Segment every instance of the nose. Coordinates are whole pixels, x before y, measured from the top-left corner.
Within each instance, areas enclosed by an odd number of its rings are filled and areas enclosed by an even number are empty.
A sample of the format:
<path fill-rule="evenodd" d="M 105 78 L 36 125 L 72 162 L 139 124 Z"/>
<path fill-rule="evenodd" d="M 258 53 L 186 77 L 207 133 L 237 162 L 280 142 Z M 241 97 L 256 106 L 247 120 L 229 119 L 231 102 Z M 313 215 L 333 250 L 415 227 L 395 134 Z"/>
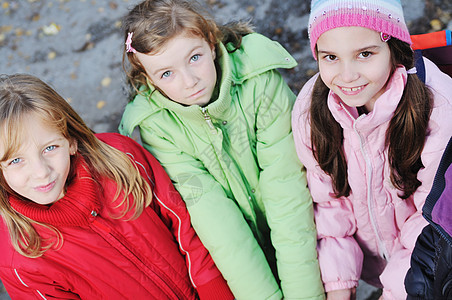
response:
<path fill-rule="evenodd" d="M 50 175 L 51 169 L 51 168 L 47 161 L 43 158 L 41 157 L 36 159 L 31 163 L 31 167 L 30 170 L 35 178 L 45 178 Z"/>
<path fill-rule="evenodd" d="M 344 82 L 352 82 L 358 79 L 359 77 L 359 73 L 357 67 L 357 65 L 353 62 L 343 62 L 342 64 L 341 77 Z"/>
<path fill-rule="evenodd" d="M 188 89 L 193 87 L 198 83 L 199 79 L 193 70 L 192 70 L 188 68 L 182 72 L 182 77 L 185 87 Z"/>

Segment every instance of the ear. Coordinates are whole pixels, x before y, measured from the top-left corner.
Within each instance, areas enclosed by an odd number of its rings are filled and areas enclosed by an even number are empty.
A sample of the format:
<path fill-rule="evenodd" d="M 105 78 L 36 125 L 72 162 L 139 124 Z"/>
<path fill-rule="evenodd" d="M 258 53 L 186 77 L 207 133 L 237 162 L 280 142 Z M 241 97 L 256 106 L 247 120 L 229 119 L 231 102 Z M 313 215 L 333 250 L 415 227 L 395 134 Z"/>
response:
<path fill-rule="evenodd" d="M 69 148 L 69 152 L 71 156 L 76 154 L 78 149 L 77 141 L 74 139 L 72 139 L 68 142 L 70 143 Z"/>
<path fill-rule="evenodd" d="M 212 59 L 213 60 L 215 60 L 216 56 L 216 49 L 215 45 L 211 45 Z"/>

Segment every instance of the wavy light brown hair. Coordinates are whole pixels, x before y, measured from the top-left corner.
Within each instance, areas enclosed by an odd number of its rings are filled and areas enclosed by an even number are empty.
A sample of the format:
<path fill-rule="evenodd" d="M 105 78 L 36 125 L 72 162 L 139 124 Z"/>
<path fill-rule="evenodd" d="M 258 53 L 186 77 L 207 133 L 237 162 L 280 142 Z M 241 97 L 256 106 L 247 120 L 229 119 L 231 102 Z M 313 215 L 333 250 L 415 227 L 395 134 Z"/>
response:
<path fill-rule="evenodd" d="M 24 129 L 21 120 L 32 114 L 38 117 L 50 126 L 57 128 L 66 139 L 77 144 L 77 156 L 82 156 L 86 161 L 95 182 L 100 182 L 100 177 L 106 177 L 115 181 L 118 187 L 115 198 L 111 202 L 113 208 L 124 208 L 116 218 L 121 218 L 132 211 L 132 219 L 137 218 L 142 212 L 144 208 L 150 204 L 152 197 L 151 187 L 141 176 L 137 168 L 124 153 L 98 140 L 81 118 L 65 100 L 51 87 L 36 77 L 24 74 L 0 75 L 0 140 L 5 146 L 5 152 L 1 154 L 0 162 L 8 160 L 21 146 L 21 133 Z M 6 182 L 1 170 L 0 175 L 0 214 L 3 218 L 8 228 L 13 246 L 21 254 L 28 257 L 39 257 L 51 247 L 61 245 L 63 238 L 57 229 L 47 224 L 39 223 L 24 216 L 14 210 L 9 203 L 9 195 L 13 194 L 24 201 L 31 201 L 14 192 Z M 37 232 L 34 226 L 43 226 L 53 231 L 56 238 L 51 241 L 44 241 Z M 71 155 L 71 166 L 66 185 L 70 185 L 71 181 L 74 177 L 76 158 Z M 122 191 L 123 198 L 119 197 Z"/>
<path fill-rule="evenodd" d="M 388 150 L 388 157 L 391 171 L 390 178 L 393 185 L 401 191 L 400 198 L 405 199 L 411 196 L 422 183 L 417 179 L 417 172 L 424 167 L 421 160 L 421 155 L 425 142 L 432 106 L 432 93 L 424 83 L 414 74 L 409 74 L 402 97 L 389 124 L 385 138 L 385 145 Z M 348 181 L 347 164 L 343 147 L 343 128 L 336 122 L 327 105 L 327 98 L 329 90 L 319 76 L 314 86 L 310 111 L 311 135 L 311 143 L 313 154 L 322 170 L 331 177 L 336 198 L 349 196 L 351 189 Z M 388 42 L 391 54 L 392 74 L 397 67 L 402 65 L 408 70 L 414 66 L 414 56 L 413 52 L 408 44 L 392 37 Z"/>
<path fill-rule="evenodd" d="M 227 24 L 223 26 L 219 26 L 205 10 L 195 1 L 177 0 L 146 0 L 134 7 L 123 19 L 124 41 L 126 41 L 129 33 L 133 33 L 131 46 L 138 52 L 146 54 L 155 54 L 159 52 L 170 39 L 184 32 L 203 38 L 210 46 L 216 46 L 220 42 L 226 44 L 230 42 L 234 45 L 234 51 L 241 45 L 241 37 L 254 31 L 248 22 L 236 22 Z M 148 87 L 148 78 L 145 70 L 133 52 L 126 52 L 124 47 L 123 58 L 123 67 L 134 90 L 138 92 L 141 86 Z M 131 65 L 126 64 L 127 59 Z"/>

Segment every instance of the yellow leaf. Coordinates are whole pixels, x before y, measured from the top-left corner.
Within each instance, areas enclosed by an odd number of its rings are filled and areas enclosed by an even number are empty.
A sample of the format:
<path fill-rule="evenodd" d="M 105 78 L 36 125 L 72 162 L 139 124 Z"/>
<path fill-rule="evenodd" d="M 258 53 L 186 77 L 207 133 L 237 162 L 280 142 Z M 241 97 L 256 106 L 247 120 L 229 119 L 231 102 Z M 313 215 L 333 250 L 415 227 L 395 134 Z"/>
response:
<path fill-rule="evenodd" d="M 106 102 L 102 100 L 98 102 L 96 106 L 97 106 L 98 109 L 102 109 L 106 104 Z"/>
<path fill-rule="evenodd" d="M 430 23 L 431 26 L 434 31 L 438 31 L 441 30 L 442 26 L 441 21 L 437 19 L 433 19 Z"/>
<path fill-rule="evenodd" d="M 24 33 L 23 29 L 19 28 L 18 27 L 15 31 L 16 36 L 18 36 L 19 37 L 23 35 Z"/>
<path fill-rule="evenodd" d="M 112 79 L 110 77 L 106 77 L 102 79 L 101 84 L 104 87 L 108 87 L 111 83 Z"/>
<path fill-rule="evenodd" d="M 43 29 L 44 34 L 49 35 L 54 35 L 58 34 L 60 30 L 60 26 L 59 26 L 52 22 L 51 24 L 47 26 L 43 26 L 42 31 Z"/>
<path fill-rule="evenodd" d="M 11 25 L 4 25 L 6 26 L 1 26 L 0 28 L 0 32 L 8 33 L 9 32 L 13 29 L 13 26 Z"/>
<path fill-rule="evenodd" d="M 56 52 L 54 51 L 52 51 L 48 53 L 48 58 L 49 60 L 53 60 L 56 56 Z"/>

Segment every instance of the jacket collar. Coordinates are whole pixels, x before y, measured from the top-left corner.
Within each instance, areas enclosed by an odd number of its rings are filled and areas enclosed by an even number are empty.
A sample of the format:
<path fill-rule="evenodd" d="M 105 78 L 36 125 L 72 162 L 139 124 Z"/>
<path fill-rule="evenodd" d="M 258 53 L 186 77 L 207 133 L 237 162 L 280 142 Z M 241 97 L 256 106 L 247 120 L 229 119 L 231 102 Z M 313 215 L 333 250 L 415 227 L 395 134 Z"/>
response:
<path fill-rule="evenodd" d="M 88 169 L 86 162 L 80 157 L 76 163 L 76 175 L 66 192 L 65 196 L 50 206 L 45 206 L 29 201 L 19 199 L 11 195 L 9 201 L 14 210 L 23 215 L 33 220 L 38 222 L 55 226 L 80 226 L 87 225 L 92 211 L 99 211 L 100 204 L 97 195 L 97 185 L 93 179 Z"/>
<path fill-rule="evenodd" d="M 405 68 L 401 66 L 395 70 L 386 87 L 385 91 L 376 101 L 372 112 L 360 116 L 357 110 L 357 108 L 348 106 L 340 100 L 338 95 L 331 91 L 330 92 L 328 98 L 328 106 L 333 116 L 343 129 L 353 129 L 354 126 L 361 131 L 368 132 L 378 127 L 391 119 L 397 106 L 401 99 L 406 84 L 407 76 Z"/>

